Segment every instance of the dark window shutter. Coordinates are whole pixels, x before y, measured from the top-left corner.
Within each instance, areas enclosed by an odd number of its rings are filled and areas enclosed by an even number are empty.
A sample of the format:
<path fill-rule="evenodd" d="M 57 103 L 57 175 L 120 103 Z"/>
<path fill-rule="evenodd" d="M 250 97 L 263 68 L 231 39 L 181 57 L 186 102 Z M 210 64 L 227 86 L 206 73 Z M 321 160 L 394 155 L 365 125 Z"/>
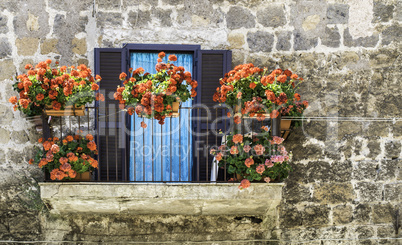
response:
<path fill-rule="evenodd" d="M 122 85 L 119 79 L 119 74 L 123 71 L 125 71 L 125 61 L 124 54 L 122 49 L 117 48 L 115 49 L 95 49 L 95 73 L 100 75 L 102 79 L 100 83 L 100 90 L 105 96 L 105 102 L 99 102 L 99 123 L 97 124 L 99 135 L 98 139 L 100 176 L 97 177 L 103 180 L 115 181 L 120 180 L 125 180 L 125 168 L 123 164 L 125 163 L 125 147 L 121 145 L 124 144 L 125 140 L 121 133 L 123 123 L 124 123 L 120 113 L 117 113 L 118 109 L 118 101 L 114 100 L 113 95 L 118 85 Z"/>
<path fill-rule="evenodd" d="M 231 70 L 231 50 L 201 50 L 201 74 L 199 84 L 200 87 L 198 96 L 200 96 L 200 102 L 211 110 L 210 116 L 208 119 L 208 126 L 206 120 L 196 123 L 200 125 L 199 132 L 205 132 L 210 131 L 212 126 L 211 123 L 218 117 L 220 117 L 226 113 L 226 111 L 219 109 L 212 109 L 212 107 L 218 103 L 213 101 L 213 96 L 218 86 L 220 86 L 219 79 L 223 77 L 228 72 Z M 199 164 L 199 173 L 201 181 L 210 181 L 211 166 L 213 158 L 208 151 L 209 147 L 221 143 L 221 137 L 217 138 L 214 134 L 208 132 L 208 136 L 203 136 L 196 139 L 198 142 L 202 142 L 207 149 L 200 150 L 195 156 L 194 169 L 196 169 Z M 204 110 L 200 110 L 201 116 L 205 118 L 208 113 Z M 197 180 L 197 174 L 195 171 L 193 179 Z M 216 127 L 224 127 L 222 123 Z"/>

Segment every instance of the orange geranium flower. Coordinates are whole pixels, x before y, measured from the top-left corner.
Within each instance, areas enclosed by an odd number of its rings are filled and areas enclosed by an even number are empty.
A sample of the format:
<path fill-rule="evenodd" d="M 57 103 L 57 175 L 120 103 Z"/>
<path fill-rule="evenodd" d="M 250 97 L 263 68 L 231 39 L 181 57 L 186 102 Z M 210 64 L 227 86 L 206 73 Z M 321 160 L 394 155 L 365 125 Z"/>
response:
<path fill-rule="evenodd" d="M 250 168 L 250 166 L 254 164 L 254 160 L 251 158 L 247 158 L 245 161 L 245 165 L 249 168 Z"/>
<path fill-rule="evenodd" d="M 15 104 L 19 101 L 18 100 L 16 96 L 12 96 L 11 98 L 10 96 L 9 102 L 13 104 Z"/>
<path fill-rule="evenodd" d="M 65 139 L 69 142 L 73 141 L 74 140 L 73 136 L 69 135 L 68 136 L 67 135 Z"/>
<path fill-rule="evenodd" d="M 240 190 L 248 188 L 251 184 L 249 180 L 247 179 L 243 179 L 240 184 L 239 188 Z"/>
<path fill-rule="evenodd" d="M 230 150 L 230 153 L 233 155 L 235 155 L 239 153 L 239 151 L 237 147 L 238 146 L 232 146 Z"/>
<path fill-rule="evenodd" d="M 146 127 L 147 129 L 147 124 L 143 122 L 141 122 L 141 127 L 145 129 Z"/>
<path fill-rule="evenodd" d="M 169 55 L 168 60 L 171 61 L 177 61 L 177 59 L 176 55 Z"/>
<path fill-rule="evenodd" d="M 243 136 L 241 134 L 237 134 L 233 136 L 233 141 L 235 144 L 240 143 L 244 142 L 243 141 Z"/>
<path fill-rule="evenodd" d="M 45 141 L 43 144 L 43 146 L 45 150 L 45 151 L 49 151 L 52 145 L 52 143 L 48 141 Z"/>
<path fill-rule="evenodd" d="M 99 85 L 95 83 L 94 82 L 91 86 L 91 89 L 94 90 L 94 91 L 99 89 Z"/>
<path fill-rule="evenodd" d="M 87 147 L 92 151 L 96 150 L 96 146 L 95 142 L 92 141 L 87 143 Z"/>
<path fill-rule="evenodd" d="M 93 135 L 89 134 L 87 134 L 86 137 L 87 140 L 92 141 L 94 139 Z"/>

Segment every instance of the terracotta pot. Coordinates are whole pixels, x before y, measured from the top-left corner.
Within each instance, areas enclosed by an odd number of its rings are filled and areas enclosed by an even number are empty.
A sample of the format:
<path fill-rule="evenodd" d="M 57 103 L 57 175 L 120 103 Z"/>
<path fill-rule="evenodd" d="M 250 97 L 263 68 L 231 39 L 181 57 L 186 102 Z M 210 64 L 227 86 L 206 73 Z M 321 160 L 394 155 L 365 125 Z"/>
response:
<path fill-rule="evenodd" d="M 286 140 L 290 133 L 291 120 L 289 119 L 282 119 L 281 122 L 280 126 L 281 130 L 281 135 L 283 136 L 280 136 Z"/>
<path fill-rule="evenodd" d="M 55 110 L 51 107 L 53 106 L 46 106 L 45 113 L 49 116 L 84 116 L 85 114 L 85 107 L 83 106 L 78 107 L 76 106 L 75 105 L 73 109 L 73 106 L 66 106 L 64 110 Z"/>
<path fill-rule="evenodd" d="M 77 173 L 76 177 L 72 180 L 77 181 L 90 181 L 91 179 L 91 172 L 85 172 L 81 173 Z"/>
<path fill-rule="evenodd" d="M 180 107 L 180 103 L 178 102 L 173 102 L 172 105 L 172 109 L 173 113 L 178 113 L 179 107 Z"/>

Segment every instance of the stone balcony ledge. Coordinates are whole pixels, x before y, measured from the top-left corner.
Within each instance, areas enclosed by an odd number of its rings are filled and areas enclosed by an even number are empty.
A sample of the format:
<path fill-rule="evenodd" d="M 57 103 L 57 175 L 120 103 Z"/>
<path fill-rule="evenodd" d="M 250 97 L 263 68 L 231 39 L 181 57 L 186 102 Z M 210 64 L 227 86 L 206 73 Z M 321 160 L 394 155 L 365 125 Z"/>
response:
<path fill-rule="evenodd" d="M 156 214 L 191 215 L 264 215 L 275 210 L 282 198 L 282 191 L 283 183 L 252 183 L 248 189 L 238 190 L 239 183 L 124 183 L 78 182 L 47 182 L 40 183 L 41 197 L 52 213 L 109 213 Z"/>

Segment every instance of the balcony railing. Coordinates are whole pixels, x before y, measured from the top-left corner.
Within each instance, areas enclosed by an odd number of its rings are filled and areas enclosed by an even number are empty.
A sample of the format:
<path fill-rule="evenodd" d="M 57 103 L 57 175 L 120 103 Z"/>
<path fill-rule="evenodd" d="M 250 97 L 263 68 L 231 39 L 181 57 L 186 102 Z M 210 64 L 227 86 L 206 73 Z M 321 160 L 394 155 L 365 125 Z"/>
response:
<path fill-rule="evenodd" d="M 54 117 L 50 118 L 50 130 L 44 125 L 44 137 L 56 136 L 61 139 L 69 134 L 74 134 L 79 130 L 81 134 L 93 134 L 99 151 L 97 157 L 99 167 L 92 176 L 92 181 L 157 182 L 197 182 L 226 181 L 232 177 L 227 174 L 226 168 L 218 168 L 214 158 L 209 152 L 212 147 L 221 145 L 222 137 L 230 132 L 235 128 L 244 134 L 251 131 L 259 131 L 262 125 L 270 125 L 270 118 L 260 121 L 253 119 L 242 119 L 242 126 L 233 123 L 227 113 L 232 111 L 224 106 L 207 107 L 202 105 L 181 108 L 177 117 L 165 118 L 165 125 L 159 125 L 156 120 L 141 118 L 136 115 L 129 116 L 126 111 L 118 109 L 114 104 L 107 107 L 86 107 L 85 116 L 74 116 Z M 141 127 L 141 122 L 146 123 L 147 127 Z"/>

